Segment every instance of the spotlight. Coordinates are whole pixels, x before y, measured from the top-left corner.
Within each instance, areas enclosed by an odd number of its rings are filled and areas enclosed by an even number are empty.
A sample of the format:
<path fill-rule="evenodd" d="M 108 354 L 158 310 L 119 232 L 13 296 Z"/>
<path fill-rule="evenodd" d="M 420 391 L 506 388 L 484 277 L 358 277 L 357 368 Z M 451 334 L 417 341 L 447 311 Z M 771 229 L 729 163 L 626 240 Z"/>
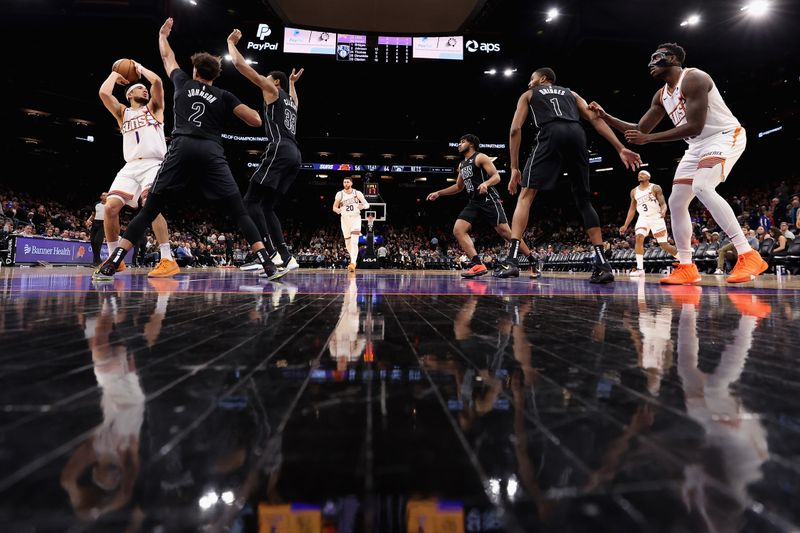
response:
<path fill-rule="evenodd" d="M 749 3 L 740 9 L 740 11 L 743 11 L 757 18 L 766 15 L 769 10 L 770 2 L 763 0 L 756 0 Z"/>
<path fill-rule="evenodd" d="M 497 70 L 493 68 L 484 72 L 485 74 L 494 75 L 497 73 Z"/>
<path fill-rule="evenodd" d="M 694 14 L 689 17 L 685 20 L 681 22 L 680 26 L 682 27 L 689 26 L 693 26 L 699 23 L 700 19 L 700 15 Z"/>
<path fill-rule="evenodd" d="M 544 22 L 550 22 L 556 19 L 560 14 L 558 9 L 556 8 L 552 8 L 547 11 L 547 17 Z"/>
<path fill-rule="evenodd" d="M 512 76 L 514 72 L 516 72 L 517 69 L 506 68 L 503 73 L 504 75 L 504 76 L 508 77 Z"/>

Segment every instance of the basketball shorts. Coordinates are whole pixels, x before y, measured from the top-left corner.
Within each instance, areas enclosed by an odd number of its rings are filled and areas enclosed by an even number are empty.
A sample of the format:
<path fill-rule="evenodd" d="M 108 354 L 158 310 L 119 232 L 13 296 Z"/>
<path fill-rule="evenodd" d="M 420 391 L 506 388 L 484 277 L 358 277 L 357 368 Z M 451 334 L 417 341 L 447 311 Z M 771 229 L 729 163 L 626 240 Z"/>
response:
<path fill-rule="evenodd" d="M 342 232 L 345 238 L 350 238 L 352 233 L 361 233 L 361 228 L 362 222 L 360 216 L 341 216 L 341 226 Z"/>
<path fill-rule="evenodd" d="M 277 143 L 272 142 L 268 144 L 259 166 L 251 177 L 253 181 L 284 194 L 289 190 L 299 172 L 302 160 L 299 148 L 294 142 L 285 140 Z"/>
<path fill-rule="evenodd" d="M 163 163 L 150 189 L 151 193 L 171 195 L 181 191 L 191 182 L 196 183 L 208 199 L 216 200 L 241 194 L 226 160 L 222 144 L 214 140 L 186 135 L 177 135 L 173 139 L 169 147 Z"/>
<path fill-rule="evenodd" d="M 589 165 L 586 135 L 580 123 L 557 120 L 544 125 L 537 134 L 534 146 L 523 170 L 521 182 L 522 187 L 540 190 L 550 190 L 555 189 L 562 173 L 566 173 L 571 184 L 573 192 L 589 193 Z"/>
<path fill-rule="evenodd" d="M 746 146 L 746 133 L 744 128 L 739 127 L 723 131 L 700 141 L 693 142 L 685 152 L 676 170 L 673 184 L 682 184 L 691 185 L 697 171 L 704 168 L 712 168 L 721 164 L 721 174 L 719 178 L 720 183 L 725 181 L 731 170 L 742 154 Z"/>
<path fill-rule="evenodd" d="M 108 194 L 109 197 L 116 197 L 120 199 L 127 205 L 133 208 L 138 208 L 140 198 L 144 201 L 159 170 L 162 163 L 162 159 L 138 159 L 127 163 L 117 174 L 111 185 Z"/>
<path fill-rule="evenodd" d="M 651 233 L 658 243 L 664 243 L 668 242 L 668 232 L 664 218 L 658 217 L 647 218 L 639 216 L 637 219 L 635 227 L 635 233 L 646 237 Z"/>
<path fill-rule="evenodd" d="M 498 199 L 489 197 L 484 201 L 470 201 L 456 218 L 464 220 L 474 225 L 481 219 L 493 227 L 508 223 L 507 218 L 501 203 Z"/>

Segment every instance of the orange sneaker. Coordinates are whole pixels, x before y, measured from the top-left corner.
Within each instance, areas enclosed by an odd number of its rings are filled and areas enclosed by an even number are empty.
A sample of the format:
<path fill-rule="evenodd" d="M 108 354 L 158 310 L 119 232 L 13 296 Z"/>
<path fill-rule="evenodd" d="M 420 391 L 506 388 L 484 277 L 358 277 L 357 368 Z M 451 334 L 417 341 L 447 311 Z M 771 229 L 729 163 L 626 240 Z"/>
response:
<path fill-rule="evenodd" d="M 737 262 L 731 273 L 726 280 L 729 283 L 739 283 L 748 282 L 753 280 L 767 269 L 768 265 L 762 258 L 758 251 L 753 250 L 739 255 Z"/>
<path fill-rule="evenodd" d="M 766 318 L 772 311 L 771 305 L 760 300 L 757 295 L 746 293 L 728 293 L 728 297 L 742 314 L 752 316 L 758 318 Z"/>
<path fill-rule="evenodd" d="M 673 273 L 660 279 L 660 283 L 672 285 L 689 285 L 698 283 L 701 281 L 701 277 L 695 263 L 689 264 L 680 264 L 674 268 Z"/>
<path fill-rule="evenodd" d="M 486 274 L 488 271 L 487 267 L 482 263 L 473 264 L 471 268 L 461 274 L 462 278 L 474 278 Z"/>
<path fill-rule="evenodd" d="M 668 285 L 662 289 L 670 294 L 675 304 L 681 305 L 686 304 L 693 305 L 696 307 L 701 304 L 702 287 L 693 285 Z"/>
<path fill-rule="evenodd" d="M 351 262 L 348 266 L 348 272 L 355 272 L 357 264 Z"/>
<path fill-rule="evenodd" d="M 161 278 L 170 277 L 180 272 L 180 268 L 176 261 L 164 258 L 162 258 L 156 267 L 148 273 L 148 277 L 153 278 Z"/>

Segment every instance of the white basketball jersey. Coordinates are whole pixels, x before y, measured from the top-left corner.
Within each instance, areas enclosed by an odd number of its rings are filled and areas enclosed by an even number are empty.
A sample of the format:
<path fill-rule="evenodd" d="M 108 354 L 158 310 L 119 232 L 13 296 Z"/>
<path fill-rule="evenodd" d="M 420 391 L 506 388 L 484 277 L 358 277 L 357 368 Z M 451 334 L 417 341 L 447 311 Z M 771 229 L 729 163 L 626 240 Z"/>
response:
<path fill-rule="evenodd" d="M 713 135 L 723 131 L 739 127 L 740 123 L 728 108 L 716 86 L 712 80 L 712 87 L 708 94 L 708 107 L 705 124 L 700 134 L 684 140 L 690 145 L 698 143 Z M 661 95 L 662 105 L 675 126 L 686 124 L 686 99 L 682 96 L 681 85 L 685 75 L 693 69 L 689 68 L 682 71 L 678 82 L 671 94 L 667 85 L 662 88 Z"/>
<path fill-rule="evenodd" d="M 341 216 L 346 217 L 360 218 L 361 216 L 358 206 L 359 202 L 358 194 L 355 189 L 351 189 L 350 194 L 343 190 L 336 194 L 341 203 Z"/>
<path fill-rule="evenodd" d="M 643 190 L 639 187 L 634 188 L 634 196 L 637 207 L 637 211 L 640 217 L 651 218 L 661 218 L 660 205 L 656 196 L 653 192 L 653 184 L 651 184 Z"/>
<path fill-rule="evenodd" d="M 156 159 L 163 160 L 167 150 L 163 125 L 155 117 L 145 105 L 138 109 L 125 108 L 121 130 L 123 137 L 123 152 L 126 163 L 139 159 Z"/>

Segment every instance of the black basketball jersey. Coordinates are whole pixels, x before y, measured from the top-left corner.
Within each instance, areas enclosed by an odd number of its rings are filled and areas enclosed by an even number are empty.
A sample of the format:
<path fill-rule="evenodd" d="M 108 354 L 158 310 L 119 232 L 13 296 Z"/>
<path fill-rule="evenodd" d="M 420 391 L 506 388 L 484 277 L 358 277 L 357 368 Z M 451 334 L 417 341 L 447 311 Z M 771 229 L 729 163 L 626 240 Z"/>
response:
<path fill-rule="evenodd" d="M 532 89 L 532 95 L 529 105 L 534 124 L 537 128 L 541 128 L 546 124 L 554 121 L 561 120 L 571 122 L 579 122 L 580 120 L 576 99 L 570 89 L 553 85 L 541 85 Z"/>
<path fill-rule="evenodd" d="M 171 74 L 171 79 L 174 85 L 174 124 L 173 135 L 184 135 L 205 138 L 221 142 L 222 129 L 226 121 L 232 114 L 234 108 L 241 104 L 240 100 L 230 92 L 192 79 L 181 69 L 175 69 Z"/>
<path fill-rule="evenodd" d="M 477 190 L 479 185 L 489 179 L 483 168 L 476 164 L 476 159 L 481 152 L 476 152 L 470 157 L 462 161 L 459 165 L 459 173 L 465 185 L 465 191 L 471 201 L 484 202 L 499 198 L 499 194 L 494 187 L 489 187 L 487 195 L 480 195 Z"/>
<path fill-rule="evenodd" d="M 264 123 L 267 136 L 270 142 L 279 142 L 283 140 L 289 140 L 296 143 L 295 137 L 297 124 L 297 106 L 294 101 L 287 92 L 279 88 L 279 95 L 277 100 L 270 104 L 264 104 Z"/>

